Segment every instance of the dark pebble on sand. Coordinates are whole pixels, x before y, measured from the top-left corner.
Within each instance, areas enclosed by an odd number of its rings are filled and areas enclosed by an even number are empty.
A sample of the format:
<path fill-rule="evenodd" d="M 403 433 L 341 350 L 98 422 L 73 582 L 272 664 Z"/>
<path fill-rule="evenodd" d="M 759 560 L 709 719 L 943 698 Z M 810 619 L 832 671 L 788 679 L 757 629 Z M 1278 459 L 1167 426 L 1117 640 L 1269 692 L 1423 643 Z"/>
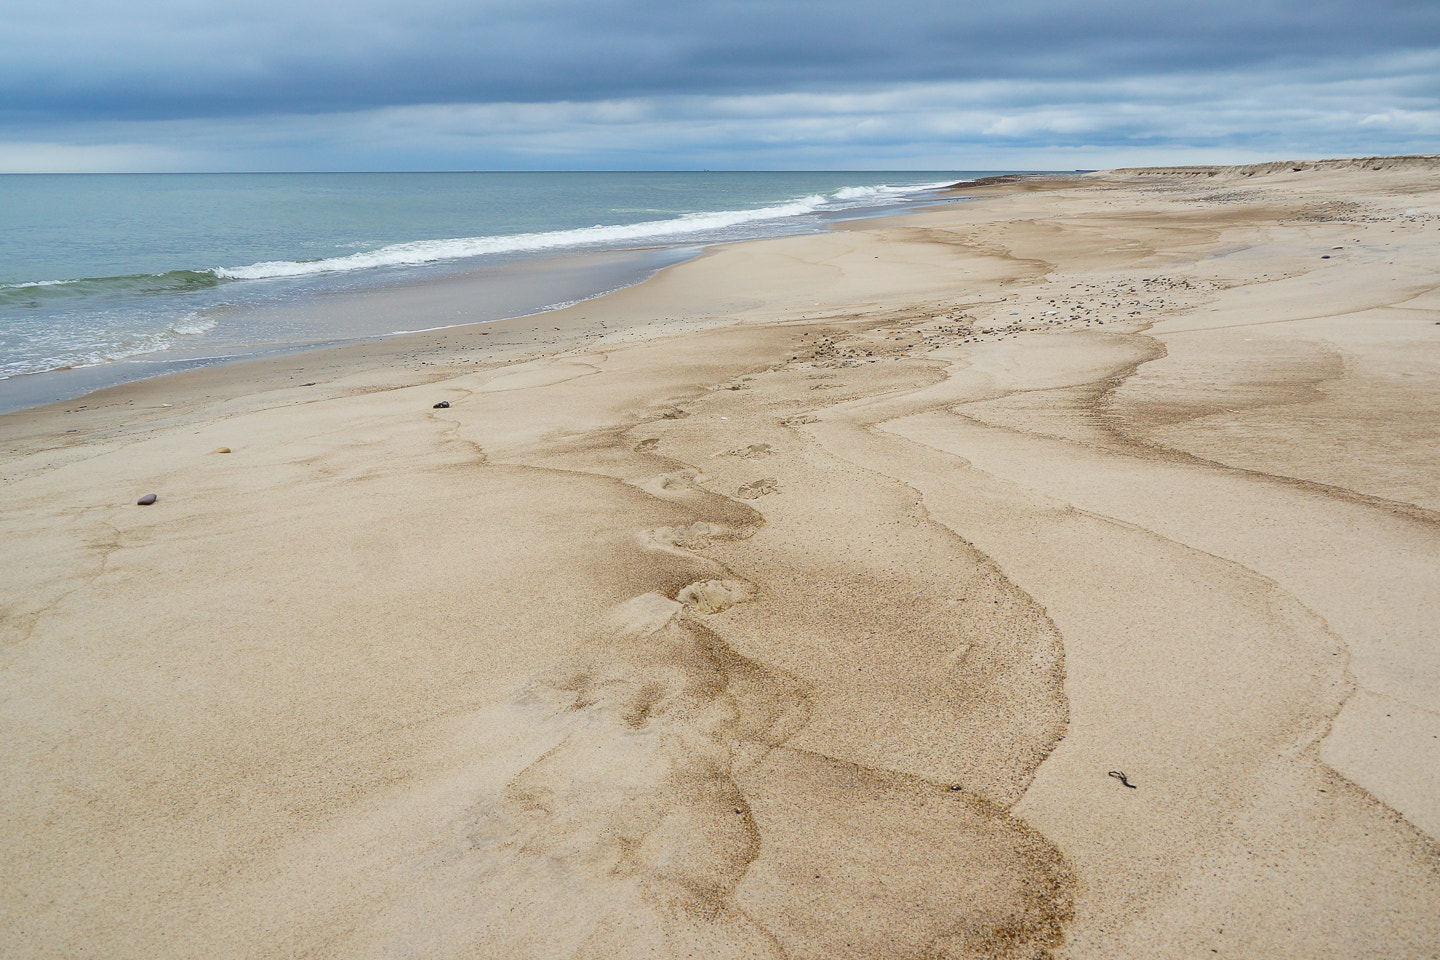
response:
<path fill-rule="evenodd" d="M 435 409 L 442 409 L 451 407 L 449 401 L 441 401 L 434 404 L 433 407 Z"/>
<path fill-rule="evenodd" d="M 137 501 L 137 504 L 142 506 L 154 504 L 158 498 L 156 494 L 151 493 L 143 496 Z"/>

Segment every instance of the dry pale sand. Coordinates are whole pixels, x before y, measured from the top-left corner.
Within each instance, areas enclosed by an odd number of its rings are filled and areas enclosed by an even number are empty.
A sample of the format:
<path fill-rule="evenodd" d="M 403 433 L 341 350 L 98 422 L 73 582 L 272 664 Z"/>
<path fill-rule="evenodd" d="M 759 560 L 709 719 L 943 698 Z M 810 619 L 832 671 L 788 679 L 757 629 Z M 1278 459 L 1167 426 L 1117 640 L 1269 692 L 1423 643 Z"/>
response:
<path fill-rule="evenodd" d="M 1440 946 L 1440 161 L 1421 159 L 1113 173 L 970 187 L 975 201 L 828 234 L 724 247 L 628 290 L 565 312 L 178 375 L 0 419 L 0 750 L 0 954 L 29 958 L 900 958 L 1436 957 Z"/>

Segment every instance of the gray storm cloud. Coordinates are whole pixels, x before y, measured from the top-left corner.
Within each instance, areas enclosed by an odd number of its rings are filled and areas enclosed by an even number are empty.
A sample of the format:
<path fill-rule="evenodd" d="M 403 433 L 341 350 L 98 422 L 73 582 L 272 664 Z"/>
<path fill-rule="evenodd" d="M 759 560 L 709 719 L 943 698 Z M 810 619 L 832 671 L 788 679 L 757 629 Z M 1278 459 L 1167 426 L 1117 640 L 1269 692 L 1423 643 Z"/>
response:
<path fill-rule="evenodd" d="M 971 2 L 738 0 L 228 0 L 0 0 L 0 172 L 113 170 L 837 168 L 899 169 L 1058 168 L 1144 162 L 1236 162 L 1273 156 L 1432 152 L 1440 129 L 1440 3 L 1435 0 L 1168 0 Z"/>
<path fill-rule="evenodd" d="M 74 119 L 156 119 L 348 111 L 415 104 L 582 101 L 665 95 L 833 91 L 867 85 L 1018 79 L 1095 81 L 1120 77 L 1305 65 L 1434 47 L 1440 39 L 1440 3 L 1413 0 L 1160 3 L 1081 3 L 1070 0 L 1013 0 L 1004 4 L 764 0 L 676 3 L 671 0 L 542 0 L 462 3 L 451 0 L 373 0 L 369 2 L 127 3 L 91 0 L 63 5 L 11 0 L 0 6 L 0 32 L 9 38 L 0 65 L 0 116 L 14 122 Z"/>

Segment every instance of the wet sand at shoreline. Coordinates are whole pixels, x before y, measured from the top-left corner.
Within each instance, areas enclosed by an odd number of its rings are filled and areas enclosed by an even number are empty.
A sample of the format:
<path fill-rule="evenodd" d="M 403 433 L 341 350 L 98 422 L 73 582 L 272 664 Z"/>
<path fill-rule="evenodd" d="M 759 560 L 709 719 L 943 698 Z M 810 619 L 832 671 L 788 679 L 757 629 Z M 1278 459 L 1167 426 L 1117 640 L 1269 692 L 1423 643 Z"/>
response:
<path fill-rule="evenodd" d="M 978 185 L 972 202 L 821 234 L 724 246 L 613 295 L 550 314 L 187 372 L 0 418 L 0 528 L 7 545 L 0 625 L 4 928 L 16 956 L 193 957 L 1427 957 L 1440 940 L 1440 477 L 1432 453 L 1440 444 L 1440 162 L 1415 160 L 1104 173 Z"/>

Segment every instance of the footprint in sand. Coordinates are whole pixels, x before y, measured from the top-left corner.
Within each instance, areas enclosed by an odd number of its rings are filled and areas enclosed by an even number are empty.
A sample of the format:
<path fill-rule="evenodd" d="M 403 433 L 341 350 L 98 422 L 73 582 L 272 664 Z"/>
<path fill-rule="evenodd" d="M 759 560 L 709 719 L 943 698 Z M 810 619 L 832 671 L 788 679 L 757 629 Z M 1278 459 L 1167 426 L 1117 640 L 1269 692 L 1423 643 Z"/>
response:
<path fill-rule="evenodd" d="M 738 488 L 737 495 L 743 499 L 751 500 L 779 492 L 778 484 L 776 478 L 761 478 Z"/>
<path fill-rule="evenodd" d="M 725 455 L 745 459 L 761 459 L 773 456 L 775 452 L 769 444 L 763 443 L 755 443 L 744 447 L 728 451 Z"/>
<path fill-rule="evenodd" d="M 706 628 L 678 617 L 682 605 L 655 593 L 634 598 L 613 613 L 611 637 L 596 642 L 582 661 L 546 684 L 576 721 L 562 740 L 469 813 L 468 846 L 458 867 L 474 885 L 451 905 L 453 916 L 441 917 L 453 930 L 440 954 L 521 958 L 597 956 L 619 958 L 699 956 L 780 960 L 785 955 L 770 935 L 735 906 L 733 893 L 760 850 L 756 826 L 733 777 L 799 730 L 808 717 L 808 699 L 802 684 L 737 654 Z"/>
<path fill-rule="evenodd" d="M 556 744 L 468 809 L 459 826 L 467 842 L 443 861 L 451 894 L 406 917 L 395 945 L 422 945 L 430 956 L 501 956 L 518 960 L 602 956 L 616 960 L 702 956 L 720 960 L 780 960 L 787 956 L 835 957 L 925 956 L 958 960 L 1034 959 L 1057 945 L 1070 902 L 1068 872 L 1054 847 L 1003 810 L 952 788 L 893 772 L 869 769 L 783 745 L 808 722 L 809 694 L 795 678 L 738 654 L 716 634 L 683 616 L 681 603 L 646 593 L 613 610 L 608 634 L 593 641 L 584 657 L 544 685 L 559 714 L 574 718 Z"/>
<path fill-rule="evenodd" d="M 726 579 L 697 581 L 686 586 L 677 595 L 677 601 L 686 607 L 707 615 L 713 615 L 724 611 L 737 604 L 748 601 L 756 595 L 755 585 L 742 580 Z"/>
<path fill-rule="evenodd" d="M 698 521 L 688 526 L 669 526 L 650 529 L 642 532 L 641 537 L 643 543 L 650 548 L 671 551 L 697 551 L 710 547 L 714 541 L 731 541 L 747 539 L 755 533 L 754 528 L 749 526 L 733 526 L 703 521 Z"/>
<path fill-rule="evenodd" d="M 704 492 L 700 484 L 706 478 L 697 470 L 689 468 L 655 477 L 640 484 L 641 489 L 656 495 L 671 495 L 695 492 Z"/>

